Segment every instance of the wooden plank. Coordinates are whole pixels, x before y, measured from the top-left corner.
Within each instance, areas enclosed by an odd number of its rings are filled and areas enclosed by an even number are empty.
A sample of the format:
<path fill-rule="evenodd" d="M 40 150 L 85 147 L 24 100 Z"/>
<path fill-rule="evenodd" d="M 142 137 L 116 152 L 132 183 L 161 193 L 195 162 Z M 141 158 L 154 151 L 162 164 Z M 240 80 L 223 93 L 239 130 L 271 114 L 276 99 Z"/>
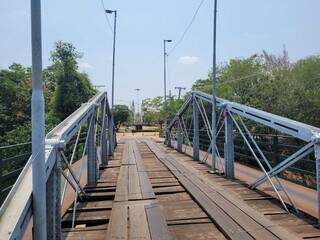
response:
<path fill-rule="evenodd" d="M 128 239 L 140 239 L 147 240 L 151 239 L 146 215 L 145 206 L 140 204 L 136 204 L 138 205 L 133 205 L 129 206 L 129 227 L 129 235 Z"/>
<path fill-rule="evenodd" d="M 92 231 L 88 230 L 90 231 L 74 231 L 63 233 L 62 234 L 62 238 L 67 240 L 71 240 L 88 239 L 104 239 L 104 237 L 106 234 L 106 230 L 96 230 Z"/>
<path fill-rule="evenodd" d="M 111 240 L 115 240 L 124 239 L 122 240 L 128 239 L 128 217 L 129 207 L 121 204 L 115 204 L 112 210 L 111 215 L 110 221 L 107 232 L 107 238 L 105 239 Z"/>
<path fill-rule="evenodd" d="M 129 170 L 129 180 L 128 184 L 129 184 L 128 198 L 129 200 L 133 200 L 142 199 L 142 197 L 139 180 L 139 176 L 137 170 L 136 165 L 130 165 L 128 166 Z"/>
<path fill-rule="evenodd" d="M 238 240 L 253 239 L 250 235 L 246 232 L 232 219 L 222 210 L 215 203 L 211 201 L 209 197 L 205 194 L 183 175 L 177 172 L 174 173 L 181 183 L 188 191 L 194 198 L 195 200 L 204 210 L 210 217 L 222 230 L 230 239 Z"/>
<path fill-rule="evenodd" d="M 136 163 L 134 152 L 133 147 L 133 145 L 135 142 L 131 140 L 132 141 L 128 141 L 129 148 L 128 163 L 129 164 L 135 165 Z"/>
<path fill-rule="evenodd" d="M 145 170 L 144 163 L 143 163 L 141 155 L 137 145 L 136 142 L 133 145 L 133 150 L 136 161 L 138 171 L 145 172 Z"/>
<path fill-rule="evenodd" d="M 155 199 L 155 195 L 151 184 L 147 174 L 146 172 L 138 172 L 139 176 L 141 191 L 143 199 Z"/>
<path fill-rule="evenodd" d="M 121 165 L 125 165 L 129 164 L 129 145 L 130 144 L 126 143 L 123 149 L 122 160 Z"/>
<path fill-rule="evenodd" d="M 128 199 L 128 165 L 123 165 L 122 167 L 121 165 L 119 176 L 118 178 L 116 191 L 115 196 L 115 201 L 127 201 Z"/>
<path fill-rule="evenodd" d="M 242 228 L 252 236 L 256 239 L 279 239 L 269 231 L 243 212 L 238 207 L 234 205 L 225 198 L 221 196 L 218 192 L 213 189 L 203 181 L 200 180 L 196 174 L 188 169 L 183 165 L 177 162 L 175 158 L 171 157 L 170 160 L 171 163 L 176 166 L 176 168 L 183 172 L 185 177 L 188 179 L 194 184 L 203 192 L 222 210 L 231 218 Z"/>
<path fill-rule="evenodd" d="M 261 231 L 260 233 L 261 226 L 269 231 L 276 236 L 281 239 L 298 239 L 298 238 L 281 227 L 276 225 L 267 219 L 262 215 L 245 204 L 235 196 L 232 196 L 221 188 L 214 186 L 210 183 L 209 188 L 212 188 L 211 193 L 209 192 L 210 199 L 216 201 L 218 205 L 224 206 L 224 209 L 228 210 L 228 214 L 235 218 L 240 224 L 254 236 L 258 234 L 257 238 L 261 237 Z M 158 158 L 166 164 L 168 162 L 181 171 L 191 182 L 195 182 L 198 187 L 207 188 L 204 192 L 208 192 L 208 186 L 205 186 L 208 179 L 202 178 L 197 180 L 197 176 L 202 174 L 194 174 L 197 170 L 193 168 L 190 170 L 186 169 L 187 164 L 178 162 L 174 157 L 165 154 L 158 149 L 153 152 L 158 153 Z M 247 219 L 251 218 L 257 223 L 254 225 L 261 225 L 258 230 L 258 231 L 249 224 L 243 223 L 246 221 L 238 215 L 235 215 L 235 205 L 238 209 L 237 214 L 241 212 L 245 213 Z M 153 150 L 158 147 L 152 143 L 148 142 L 149 147 Z M 226 205 L 224 201 L 228 201 L 233 204 Z M 229 205 L 233 211 L 229 211 Z M 265 230 L 262 230 L 263 234 L 266 234 Z M 218 193 L 221 197 L 216 197 Z M 189 165 L 189 169 L 191 168 Z"/>
<path fill-rule="evenodd" d="M 142 197 L 144 199 L 150 199 L 150 198 L 154 199 L 155 197 L 154 190 L 153 192 L 152 186 L 149 179 L 145 169 L 143 161 L 139 150 L 135 141 L 132 147 L 136 161 L 137 170 L 138 172 L 140 185 L 141 189 Z"/>
<path fill-rule="evenodd" d="M 152 240 L 167 240 L 171 239 L 169 233 L 165 220 L 161 211 L 161 210 L 158 205 L 154 204 L 150 204 L 145 206 L 146 213 L 151 237 Z"/>

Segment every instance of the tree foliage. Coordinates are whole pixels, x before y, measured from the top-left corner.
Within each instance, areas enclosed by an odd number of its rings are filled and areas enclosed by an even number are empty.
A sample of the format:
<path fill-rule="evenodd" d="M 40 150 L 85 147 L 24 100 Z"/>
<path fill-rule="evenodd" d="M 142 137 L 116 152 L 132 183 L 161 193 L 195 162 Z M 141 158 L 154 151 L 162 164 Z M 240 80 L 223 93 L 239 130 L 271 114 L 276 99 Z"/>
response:
<path fill-rule="evenodd" d="M 217 92 L 219 97 L 254 107 L 266 111 L 320 127 L 319 111 L 320 101 L 319 95 L 320 85 L 320 56 L 314 56 L 302 59 L 294 63 L 289 61 L 287 52 L 284 50 L 283 54 L 279 56 L 269 54 L 264 51 L 261 55 L 254 55 L 248 58 L 240 59 L 232 59 L 227 63 L 219 67 L 217 86 Z M 209 74 L 208 78 L 198 80 L 193 84 L 192 89 L 206 92 L 211 94 L 212 88 L 212 82 Z"/>
<path fill-rule="evenodd" d="M 113 110 L 114 116 L 114 120 L 115 124 L 117 127 L 118 129 L 121 125 L 126 124 L 131 124 L 132 120 L 132 113 L 128 106 L 126 105 L 114 105 Z"/>
<path fill-rule="evenodd" d="M 52 56 L 53 64 L 43 70 L 43 85 L 45 101 L 46 121 L 46 130 L 48 131 L 79 107 L 82 103 L 87 101 L 95 92 L 90 82 L 88 75 L 78 71 L 77 61 L 81 56 L 70 43 L 58 42 L 55 46 Z M 32 90 L 31 69 L 20 64 L 14 63 L 7 69 L 0 70 L 0 139 L 1 145 L 27 142 L 31 140 L 31 98 Z"/>
<path fill-rule="evenodd" d="M 163 124 L 166 118 L 171 119 L 173 118 L 182 105 L 184 101 L 185 100 L 180 100 L 173 96 L 167 98 L 167 105 L 165 109 L 164 104 L 164 102 L 163 97 L 157 96 L 159 97 L 145 99 L 142 101 L 143 121 L 144 123 L 148 125 Z"/>
<path fill-rule="evenodd" d="M 82 103 L 88 101 L 90 97 L 94 95 L 95 91 L 90 83 L 90 81 L 87 74 L 78 72 L 78 68 L 77 61 L 81 56 L 81 54 L 77 52 L 74 46 L 70 43 L 58 42 L 55 46 L 55 50 L 51 53 L 51 58 L 53 62 L 53 67 L 56 72 L 57 86 L 53 100 L 53 107 L 57 117 L 61 120 L 65 119 L 68 116 L 78 108 L 79 108 Z"/>

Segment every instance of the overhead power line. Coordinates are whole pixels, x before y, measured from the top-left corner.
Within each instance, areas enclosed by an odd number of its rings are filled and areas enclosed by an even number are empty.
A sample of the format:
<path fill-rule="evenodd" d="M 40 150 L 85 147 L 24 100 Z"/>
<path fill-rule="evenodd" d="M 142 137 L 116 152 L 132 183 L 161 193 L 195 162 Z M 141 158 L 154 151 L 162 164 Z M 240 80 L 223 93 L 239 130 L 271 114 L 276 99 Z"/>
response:
<path fill-rule="evenodd" d="M 104 14 L 107 22 L 108 27 L 110 30 L 113 35 L 113 29 L 107 14 L 106 12 L 105 3 L 104 5 L 104 0 L 101 0 L 101 5 L 103 9 Z"/>
<path fill-rule="evenodd" d="M 206 0 L 201 0 L 190 22 L 187 26 L 180 38 L 175 44 L 168 54 L 169 55 L 173 53 L 171 52 L 174 52 L 177 47 L 182 43 L 187 33 L 193 24 L 198 14 L 201 7 Z"/>

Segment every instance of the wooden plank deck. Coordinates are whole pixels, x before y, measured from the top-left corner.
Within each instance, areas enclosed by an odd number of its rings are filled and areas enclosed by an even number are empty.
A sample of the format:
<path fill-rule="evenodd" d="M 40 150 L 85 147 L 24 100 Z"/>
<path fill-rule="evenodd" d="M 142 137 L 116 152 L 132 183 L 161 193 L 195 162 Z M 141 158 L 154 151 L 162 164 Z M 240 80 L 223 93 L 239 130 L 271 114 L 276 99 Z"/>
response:
<path fill-rule="evenodd" d="M 116 192 L 111 215 L 111 218 L 107 234 L 106 239 L 155 239 L 153 240 L 170 239 L 168 229 L 161 211 L 155 199 L 155 195 L 153 191 L 148 177 L 145 171 L 141 157 L 135 141 L 129 140 L 125 144 L 122 163 L 120 169 L 120 173 L 118 179 Z"/>
<path fill-rule="evenodd" d="M 209 174 L 207 165 L 199 164 L 188 157 L 150 139 L 130 137 L 121 139 L 114 157 L 107 168 L 101 169 L 100 178 L 96 187 L 85 188 L 87 193 L 90 197 L 84 202 L 80 202 L 77 207 L 76 224 L 75 228 L 71 229 L 72 217 L 72 206 L 67 210 L 62 219 L 63 235 L 64 239 L 173 239 L 181 240 L 191 239 L 320 239 L 320 231 L 312 226 L 312 222 L 285 212 L 274 198 L 264 195 L 257 191 L 250 190 L 241 182 L 228 180 L 221 176 Z"/>

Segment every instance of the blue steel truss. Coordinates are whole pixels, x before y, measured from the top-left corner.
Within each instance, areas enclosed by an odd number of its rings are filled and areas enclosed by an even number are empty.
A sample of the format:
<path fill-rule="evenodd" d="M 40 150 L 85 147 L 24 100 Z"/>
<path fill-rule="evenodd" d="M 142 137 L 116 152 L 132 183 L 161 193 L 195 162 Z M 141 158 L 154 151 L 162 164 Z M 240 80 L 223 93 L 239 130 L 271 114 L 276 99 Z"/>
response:
<path fill-rule="evenodd" d="M 273 183 L 271 178 L 275 178 L 278 184 L 280 183 L 277 177 L 278 174 L 306 156 L 310 154 L 314 153 L 316 161 L 316 178 L 318 205 L 318 223 L 320 226 L 320 129 L 316 127 L 299 122 L 254 108 L 220 98 L 216 98 L 217 108 L 224 112 L 225 142 L 224 146 L 225 166 L 225 173 L 227 178 L 234 178 L 234 147 L 232 135 L 233 135 L 233 122 L 241 134 L 261 169 L 264 174 L 253 182 L 249 187 L 255 188 L 267 181 L 272 185 L 279 199 L 283 203 L 285 210 L 287 208 Z M 304 141 L 306 144 L 296 152 L 282 161 L 276 166 L 272 167 L 245 125 L 241 118 L 248 119 L 254 122 L 271 128 L 275 130 Z M 202 116 L 206 113 L 196 104 L 198 100 L 212 104 L 212 95 L 207 94 L 199 91 L 193 91 L 189 97 L 167 127 L 167 131 L 170 132 L 177 126 L 177 149 L 181 152 L 183 137 L 186 132 L 182 127 L 181 120 L 189 107 L 193 106 L 193 112 L 192 116 L 193 122 L 193 151 L 195 160 L 199 160 L 198 151 L 199 153 L 199 123 L 198 119 L 199 111 Z M 285 189 L 281 189 L 286 193 L 291 205 L 294 205 Z M 212 147 L 212 142 L 207 152 L 211 151 Z M 211 164 L 215 164 L 215 159 L 213 159 Z M 262 163 L 268 166 L 267 170 Z M 208 133 L 211 130 L 207 129 Z M 258 154 L 255 153 L 257 150 Z"/>

